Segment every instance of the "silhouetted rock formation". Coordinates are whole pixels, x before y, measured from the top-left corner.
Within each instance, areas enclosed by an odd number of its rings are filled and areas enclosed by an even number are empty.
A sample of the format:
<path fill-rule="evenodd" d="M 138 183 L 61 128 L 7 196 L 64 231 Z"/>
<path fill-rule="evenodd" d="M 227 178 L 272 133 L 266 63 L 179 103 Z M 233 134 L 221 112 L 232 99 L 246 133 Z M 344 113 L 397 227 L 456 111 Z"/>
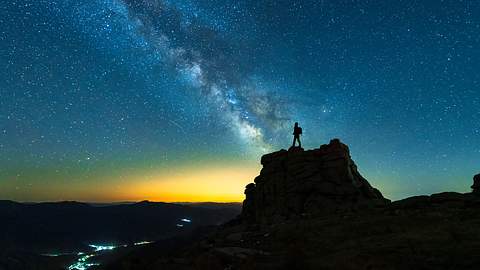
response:
<path fill-rule="evenodd" d="M 473 177 L 473 185 L 471 186 L 472 190 L 472 194 L 473 193 L 477 195 L 480 195 L 480 174 L 478 174 Z"/>
<path fill-rule="evenodd" d="M 255 177 L 255 183 L 247 184 L 245 192 L 246 198 L 243 204 L 242 219 L 253 223 L 268 223 L 304 215 L 327 213 L 386 205 L 390 201 L 383 197 L 381 193 L 370 185 L 367 180 L 360 175 L 355 164 L 351 158 L 348 147 L 337 139 L 332 139 L 328 145 L 323 145 L 318 149 L 304 151 L 301 147 L 291 147 L 288 151 L 282 150 L 264 155 L 261 159 L 262 169 L 259 176 Z"/>

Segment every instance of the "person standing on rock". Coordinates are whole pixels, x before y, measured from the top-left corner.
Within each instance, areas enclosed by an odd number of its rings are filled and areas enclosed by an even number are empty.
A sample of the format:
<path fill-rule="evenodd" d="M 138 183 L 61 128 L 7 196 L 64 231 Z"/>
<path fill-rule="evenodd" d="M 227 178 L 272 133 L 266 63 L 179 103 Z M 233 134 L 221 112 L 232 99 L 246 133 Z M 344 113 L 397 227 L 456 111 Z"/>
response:
<path fill-rule="evenodd" d="M 302 133 L 302 128 L 298 126 L 298 122 L 295 122 L 293 134 L 294 136 L 293 143 L 292 147 L 296 147 L 295 146 L 296 141 L 298 141 L 298 147 L 301 147 L 300 136 Z"/>

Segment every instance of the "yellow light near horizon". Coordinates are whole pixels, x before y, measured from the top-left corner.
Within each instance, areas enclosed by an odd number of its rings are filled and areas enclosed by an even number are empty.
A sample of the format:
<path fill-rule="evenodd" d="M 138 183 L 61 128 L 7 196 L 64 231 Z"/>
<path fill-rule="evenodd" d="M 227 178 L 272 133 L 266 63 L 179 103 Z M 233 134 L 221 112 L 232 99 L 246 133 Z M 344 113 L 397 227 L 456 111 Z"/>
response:
<path fill-rule="evenodd" d="M 18 188 L 14 185 L 0 185 L 0 194 L 4 194 L 2 198 L 20 201 L 38 202 L 47 201 L 60 201 L 69 200 L 87 202 L 111 202 L 140 201 L 145 200 L 171 202 L 200 202 L 204 201 L 227 202 L 239 202 L 244 200 L 244 186 L 253 181 L 261 166 L 253 162 L 223 161 L 216 160 L 204 162 L 193 162 L 189 164 L 180 164 L 176 166 L 166 166 L 161 168 L 132 170 L 126 169 L 120 169 L 106 173 L 100 173 L 90 178 L 72 178 L 62 175 L 48 178 L 53 184 L 32 185 L 27 188 Z M 32 174 L 30 179 L 36 179 L 36 175 Z"/>
<path fill-rule="evenodd" d="M 207 166 L 202 168 L 179 168 L 173 171 L 152 173 L 135 178 L 128 186 L 126 192 L 137 200 L 145 199 L 154 201 L 175 202 L 202 202 L 206 201 L 225 202 L 241 202 L 244 198 L 244 191 L 245 185 L 253 181 L 254 177 L 258 174 L 258 168 L 253 167 L 237 167 L 233 166 L 219 167 L 211 167 Z"/>

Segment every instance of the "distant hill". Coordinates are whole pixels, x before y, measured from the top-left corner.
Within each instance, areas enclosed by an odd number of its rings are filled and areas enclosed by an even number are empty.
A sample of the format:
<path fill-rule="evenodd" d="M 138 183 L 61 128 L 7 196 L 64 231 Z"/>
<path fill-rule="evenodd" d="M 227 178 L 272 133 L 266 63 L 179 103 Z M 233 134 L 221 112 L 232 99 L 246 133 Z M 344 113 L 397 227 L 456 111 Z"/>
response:
<path fill-rule="evenodd" d="M 6 200 L 0 202 L 0 249 L 12 251 L 19 250 L 26 252 L 44 253 L 61 252 L 77 252 L 92 243 L 131 243 L 137 241 L 152 241 L 185 233 L 199 226 L 216 225 L 226 222 L 239 214 L 239 208 L 229 207 L 197 207 L 193 205 L 186 205 L 145 201 L 137 203 L 106 205 L 92 205 L 85 203 L 68 201 L 62 202 L 34 203 L 20 203 Z"/>
<path fill-rule="evenodd" d="M 195 203 L 189 202 L 179 202 L 178 204 L 186 205 L 190 206 L 199 207 L 210 209 L 231 209 L 240 212 L 242 208 L 242 203 L 236 202 L 225 203 L 211 202 L 193 202 Z"/>

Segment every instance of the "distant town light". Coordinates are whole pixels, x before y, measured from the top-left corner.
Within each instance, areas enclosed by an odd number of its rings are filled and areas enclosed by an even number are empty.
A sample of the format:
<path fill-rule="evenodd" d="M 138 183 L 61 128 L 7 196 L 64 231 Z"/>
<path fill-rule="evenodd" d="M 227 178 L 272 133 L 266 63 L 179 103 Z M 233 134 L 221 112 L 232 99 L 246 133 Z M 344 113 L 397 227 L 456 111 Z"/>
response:
<path fill-rule="evenodd" d="M 142 242 L 138 242 L 134 243 L 135 246 L 139 245 L 143 245 L 153 243 L 150 241 L 140 241 Z"/>
<path fill-rule="evenodd" d="M 63 254 L 42 254 L 42 256 L 55 257 L 61 256 Z"/>
<path fill-rule="evenodd" d="M 89 254 L 80 258 L 73 264 L 68 267 L 68 270 L 86 270 L 91 267 L 93 266 L 97 266 L 100 264 L 96 263 L 87 263 L 87 260 L 90 258 L 95 256 L 96 255 Z"/>
<path fill-rule="evenodd" d="M 91 244 L 88 246 L 95 249 L 95 252 L 106 250 L 112 250 L 116 248 L 117 247 L 112 245 L 108 246 L 96 245 Z"/>

